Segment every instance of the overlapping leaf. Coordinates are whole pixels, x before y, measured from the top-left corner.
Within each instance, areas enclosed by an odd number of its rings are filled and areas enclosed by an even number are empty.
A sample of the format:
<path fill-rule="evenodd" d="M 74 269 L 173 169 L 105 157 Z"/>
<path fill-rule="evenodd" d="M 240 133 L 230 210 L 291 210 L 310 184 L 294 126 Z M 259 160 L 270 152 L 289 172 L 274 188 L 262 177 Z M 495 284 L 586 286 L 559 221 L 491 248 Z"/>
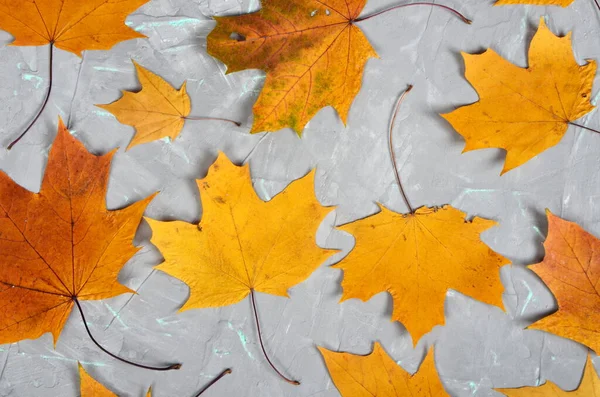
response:
<path fill-rule="evenodd" d="M 299 135 L 308 121 L 324 106 L 333 106 L 345 123 L 349 109 L 360 88 L 364 65 L 368 59 L 377 55 L 360 29 L 353 23 L 364 7 L 367 0 L 264 0 L 260 11 L 246 15 L 227 17 L 216 17 L 217 25 L 208 37 L 208 52 L 227 65 L 227 73 L 248 69 L 260 69 L 267 73 L 264 87 L 253 108 L 254 120 L 251 132 L 274 131 L 291 126 Z"/>
<path fill-rule="evenodd" d="M 550 332 L 566 338 L 570 338 L 587 346 L 596 352 L 600 352 L 600 240 L 584 230 L 575 223 L 566 221 L 547 211 L 548 223 L 548 235 L 544 245 L 546 253 L 543 261 L 530 267 L 536 273 L 540 276 L 553 293 L 558 303 L 558 311 L 536 322 L 530 327 Z"/>
<path fill-rule="evenodd" d="M 328 368 L 331 378 L 343 397 L 402 397 L 406 396 L 419 397 L 439 397 L 448 396 L 438 376 L 434 361 L 433 347 L 428 353 L 417 372 L 413 376 L 402 369 L 388 356 L 379 343 L 375 343 L 372 354 L 364 356 L 335 352 L 319 347 Z"/>
<path fill-rule="evenodd" d="M 204 179 L 198 181 L 202 205 L 202 219 L 197 225 L 179 221 L 165 222 L 147 219 L 153 231 L 151 242 L 157 246 L 165 258 L 165 262 L 156 268 L 186 282 L 190 288 L 190 297 L 181 310 L 229 305 L 241 301 L 252 290 L 285 297 L 289 288 L 307 278 L 333 251 L 319 248 L 314 240 L 317 228 L 329 209 L 322 207 L 314 195 L 314 172 L 294 182 L 268 202 L 261 201 L 252 187 L 248 166 L 237 167 L 221 153 Z"/>
<path fill-rule="evenodd" d="M 35 46 L 53 43 L 56 47 L 73 53 L 80 56 L 83 50 L 97 50 L 108 49 L 120 42 L 126 40 L 145 37 L 124 24 L 126 17 L 139 7 L 148 2 L 147 0 L 0 0 L 0 29 L 6 30 L 16 38 L 12 45 L 23 46 Z"/>
<path fill-rule="evenodd" d="M 120 210 L 109 211 L 106 207 L 105 197 L 112 154 L 95 156 L 87 152 L 84 146 L 69 134 L 61 120 L 58 133 L 49 155 L 48 164 L 39 194 L 30 192 L 15 183 L 5 174 L 0 172 L 0 277 L 0 305 L 4 308 L 0 313 L 0 344 L 15 342 L 27 338 L 34 339 L 49 331 L 56 342 L 74 304 L 74 297 L 80 300 L 105 299 L 131 291 L 116 280 L 121 267 L 139 250 L 131 244 L 143 213 L 151 197 Z"/>
<path fill-rule="evenodd" d="M 507 5 L 524 4 L 539 5 L 543 6 L 554 5 L 559 6 L 566 7 L 572 4 L 573 0 L 497 0 L 495 5 Z"/>
<path fill-rule="evenodd" d="M 141 91 L 136 93 L 123 91 L 123 96 L 118 100 L 108 105 L 96 105 L 114 114 L 120 122 L 134 127 L 136 131 L 128 147 L 166 137 L 173 139 L 180 133 L 185 121 L 185 117 L 189 115 L 191 106 L 189 97 L 186 91 L 186 82 L 177 91 L 171 85 L 159 76 L 146 69 L 134 62 L 138 78 L 142 87 Z"/>
<path fill-rule="evenodd" d="M 502 307 L 501 297 L 503 289 L 499 276 L 499 268 L 509 261 L 493 251 L 480 240 L 479 234 L 493 226 L 496 222 L 476 217 L 470 221 L 465 220 L 465 214 L 449 205 L 438 209 L 423 207 L 417 210 L 415 214 L 399 214 L 382 207 L 380 213 L 345 225 L 339 228 L 351 234 L 356 238 L 356 245 L 349 255 L 334 266 L 343 270 L 343 300 L 357 298 L 364 301 L 381 292 L 388 291 L 393 299 L 392 320 L 401 322 L 411 334 L 415 343 L 434 326 L 443 323 L 444 317 L 443 305 L 446 293 L 449 288 L 459 291 L 483 302 Z"/>
<path fill-rule="evenodd" d="M 465 151 L 487 148 L 501 148 L 507 151 L 503 173 L 523 164 L 560 141 L 571 123 L 589 112 L 594 108 L 590 102 L 592 85 L 596 70 L 596 62 L 591 60 L 581 67 L 575 60 L 572 52 L 570 34 L 563 38 L 556 37 L 546 26 L 542 18 L 539 28 L 532 41 L 529 51 L 529 67 L 521 68 L 506 61 L 492 50 L 476 55 L 463 54 L 466 66 L 466 77 L 479 94 L 479 101 L 442 116 L 466 139 Z"/>

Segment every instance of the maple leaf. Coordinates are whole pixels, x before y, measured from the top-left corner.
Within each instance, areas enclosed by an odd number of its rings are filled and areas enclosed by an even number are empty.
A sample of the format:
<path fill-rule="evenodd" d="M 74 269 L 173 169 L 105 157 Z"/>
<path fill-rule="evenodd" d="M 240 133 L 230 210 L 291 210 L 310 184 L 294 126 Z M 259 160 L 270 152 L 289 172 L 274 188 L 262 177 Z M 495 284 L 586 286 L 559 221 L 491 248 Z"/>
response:
<path fill-rule="evenodd" d="M 70 135 L 60 119 L 58 133 L 51 150 L 40 193 L 33 193 L 16 184 L 5 174 L 0 172 L 0 272 L 0 301 L 3 309 L 0 313 L 0 344 L 11 343 L 24 339 L 34 339 L 49 331 L 56 342 L 76 300 L 89 300 L 104 299 L 133 291 L 117 282 L 117 276 L 121 268 L 139 249 L 131 244 L 143 213 L 152 196 L 119 210 L 107 210 L 105 198 L 111 160 L 114 152 L 103 156 L 89 154 L 83 145 Z"/>
<path fill-rule="evenodd" d="M 465 220 L 465 214 L 449 205 L 439 208 L 420 207 L 412 214 L 399 214 L 380 206 L 381 212 L 338 228 L 355 236 L 356 242 L 354 249 L 334 267 L 342 269 L 344 273 L 342 284 L 343 290 L 342 300 L 356 298 L 366 301 L 382 291 L 388 291 L 393 299 L 392 321 L 400 321 L 411 334 L 415 343 L 435 325 L 443 323 L 444 317 L 443 303 L 447 290 L 451 288 L 486 303 L 502 307 L 501 296 L 503 289 L 499 276 L 499 268 L 508 262 L 505 258 L 490 249 L 479 238 L 480 233 L 495 225 L 494 221 L 476 217 L 470 221 Z"/>
<path fill-rule="evenodd" d="M 567 338 L 572 339 L 589 347 L 596 352 L 600 352 L 600 256 L 600 240 L 584 230 L 575 223 L 566 221 L 554 215 L 547 209 L 548 227 L 548 235 L 544 243 L 545 255 L 543 261 L 530 267 L 546 284 L 554 295 L 558 304 L 558 310 L 549 316 L 543 318 L 529 327 L 549 332 Z"/>
<path fill-rule="evenodd" d="M 149 1 L 146 0 L 0 0 L 0 28 L 12 34 L 16 38 L 10 45 L 21 46 L 36 46 L 52 43 L 58 48 L 68 51 L 80 56 L 83 50 L 95 50 L 108 49 L 120 42 L 126 40 L 147 37 L 124 25 L 126 17 L 132 12 Z"/>
<path fill-rule="evenodd" d="M 185 121 L 185 117 L 189 115 L 191 107 L 189 97 L 186 91 L 185 81 L 179 90 L 174 89 L 171 85 L 159 76 L 144 68 L 134 61 L 135 66 L 142 89 L 139 93 L 135 93 L 124 91 L 122 98 L 110 104 L 97 106 L 106 110 L 116 116 L 120 122 L 134 127 L 136 132 L 128 147 L 166 137 L 173 139 L 180 133 Z"/>
<path fill-rule="evenodd" d="M 287 297 L 287 290 L 308 277 L 334 251 L 320 248 L 315 241 L 316 230 L 329 209 L 321 207 L 314 194 L 314 171 L 294 182 L 268 202 L 262 201 L 256 194 L 252 186 L 248 165 L 238 167 L 231 163 L 224 154 L 220 154 L 204 179 L 198 181 L 203 211 L 200 223 L 196 225 L 180 221 L 163 222 L 146 218 L 153 232 L 151 242 L 158 247 L 166 260 L 156 268 L 185 282 L 190 287 L 190 297 L 180 311 L 196 308 L 217 307 L 236 303 L 251 294 L 254 307 L 254 291 Z"/>
<path fill-rule="evenodd" d="M 429 397 L 448 396 L 438 376 L 434 361 L 433 348 L 431 348 L 420 366 L 419 371 L 412 375 L 400 368 L 386 353 L 379 343 L 375 343 L 371 354 L 364 356 L 330 351 L 321 347 L 319 349 L 325 361 L 332 380 L 343 397 L 402 397 L 406 396 L 421 397 Z"/>
<path fill-rule="evenodd" d="M 78 364 L 79 369 L 80 383 L 80 393 L 81 397 L 117 397 L 117 395 L 112 392 L 101 384 L 88 374 L 82 366 Z M 151 388 L 147 391 L 146 397 L 152 397 Z"/>
<path fill-rule="evenodd" d="M 308 121 L 324 106 L 333 106 L 345 124 L 350 106 L 359 90 L 364 66 L 368 59 L 377 55 L 360 29 L 353 23 L 362 11 L 367 0 L 264 0 L 260 11 L 240 16 L 216 17 L 217 25 L 207 38 L 208 53 L 226 64 L 228 73 L 249 69 L 259 69 L 266 72 L 266 82 L 253 108 L 254 120 L 251 132 L 274 131 L 291 126 L 299 135 Z"/>
<path fill-rule="evenodd" d="M 529 49 L 529 68 L 521 68 L 510 63 L 490 49 L 479 55 L 463 54 L 466 66 L 466 76 L 479 95 L 479 101 L 443 115 L 466 141 L 464 152 L 484 148 L 501 148 L 506 150 L 506 158 L 502 174 L 523 164 L 545 150 L 557 144 L 562 138 L 570 124 L 583 127 L 572 122 L 594 109 L 590 101 L 592 84 L 596 71 L 596 61 L 590 61 L 581 67 L 576 61 L 571 50 L 571 34 L 561 38 L 554 35 L 546 26 L 543 17 Z"/>
<path fill-rule="evenodd" d="M 573 391 L 564 391 L 555 384 L 549 381 L 548 381 L 541 386 L 535 387 L 509 388 L 494 389 L 510 397 L 545 397 L 549 396 L 558 397 L 587 397 L 600 395 L 600 380 L 594 369 L 590 354 L 588 356 L 583 375 L 583 377 L 577 389 Z"/>
<path fill-rule="evenodd" d="M 565 7 L 569 6 L 574 0 L 497 0 L 494 5 L 506 5 L 523 4 L 540 5 L 545 6 L 549 5 L 553 5 Z"/>

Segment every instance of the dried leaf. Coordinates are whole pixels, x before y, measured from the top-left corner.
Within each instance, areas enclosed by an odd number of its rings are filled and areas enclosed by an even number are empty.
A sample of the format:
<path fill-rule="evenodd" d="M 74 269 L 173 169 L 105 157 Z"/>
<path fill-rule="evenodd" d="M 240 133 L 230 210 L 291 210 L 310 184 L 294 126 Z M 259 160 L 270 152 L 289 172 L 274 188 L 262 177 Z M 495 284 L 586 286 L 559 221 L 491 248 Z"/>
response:
<path fill-rule="evenodd" d="M 600 396 L 600 380 L 595 370 L 590 356 L 588 354 L 588 357 L 581 382 L 575 391 L 564 391 L 555 384 L 549 381 L 538 387 L 506 388 L 494 389 L 497 391 L 503 393 L 509 397 L 568 397 L 581 397 Z"/>
<path fill-rule="evenodd" d="M 600 240 L 584 230 L 575 223 L 566 221 L 554 215 L 547 210 L 548 223 L 549 227 L 547 239 L 544 243 L 545 253 L 544 261 L 529 267 L 543 280 L 553 293 L 558 303 L 558 311 L 534 323 L 530 328 L 540 329 L 563 337 L 572 339 L 589 347 L 596 352 L 600 352 L 600 256 Z"/>
<path fill-rule="evenodd" d="M 486 303 L 502 307 L 501 297 L 503 289 L 499 276 L 499 268 L 508 261 L 485 245 L 479 238 L 480 233 L 495 225 L 494 221 L 476 217 L 471 221 L 466 221 L 464 213 L 450 206 L 445 206 L 439 209 L 422 207 L 413 214 L 399 214 L 382 207 L 379 213 L 345 225 L 339 228 L 355 236 L 356 245 L 349 255 L 334 266 L 344 271 L 342 300 L 356 298 L 366 301 L 382 291 L 388 291 L 393 299 L 392 320 L 401 322 L 411 334 L 415 343 L 434 326 L 443 323 L 444 317 L 443 305 L 447 290 L 451 288 Z"/>
<path fill-rule="evenodd" d="M 180 221 L 164 222 L 147 219 L 153 231 L 151 242 L 157 246 L 166 260 L 157 268 L 185 282 L 190 288 L 190 297 L 181 310 L 229 305 L 243 300 L 252 290 L 285 297 L 289 288 L 307 278 L 332 252 L 318 247 L 315 241 L 316 230 L 329 209 L 320 206 L 313 192 L 314 186 L 314 172 L 294 182 L 268 202 L 262 201 L 253 190 L 248 165 L 237 167 L 230 162 L 224 154 L 220 154 L 204 179 L 198 181 L 203 209 L 202 220 L 196 225 Z"/>
<path fill-rule="evenodd" d="M 126 26 L 124 22 L 128 15 L 147 2 L 147 0 L 0 0 L 0 29 L 6 30 L 14 36 L 15 40 L 11 45 L 22 46 L 38 46 L 53 42 L 56 47 L 73 53 L 80 56 L 83 50 L 100 50 L 109 49 L 119 42 L 131 39 L 147 37 Z"/>
<path fill-rule="evenodd" d="M 546 6 L 553 5 L 565 7 L 569 6 L 574 0 L 497 0 L 494 5 L 505 5 L 524 4 L 528 4 Z"/>
<path fill-rule="evenodd" d="M 466 66 L 466 76 L 479 94 L 479 101 L 442 116 L 466 139 L 465 151 L 487 148 L 501 148 L 506 150 L 506 159 L 502 174 L 523 164 L 545 150 L 557 144 L 563 137 L 570 123 L 591 111 L 594 107 L 590 102 L 592 85 L 596 70 L 596 62 L 591 60 L 583 66 L 578 65 L 572 53 L 570 32 L 565 38 L 556 37 L 547 27 L 542 17 L 539 28 L 532 41 L 529 52 L 529 68 L 521 68 L 506 61 L 491 49 L 479 55 L 463 54 Z"/>
<path fill-rule="evenodd" d="M 335 108 L 345 124 L 351 103 L 361 87 L 362 74 L 366 60 L 377 55 L 362 32 L 353 22 L 360 14 L 367 0 L 264 0 L 260 11 L 240 16 L 216 17 L 217 25 L 208 37 L 208 53 L 227 64 L 227 73 L 248 69 L 260 69 L 267 73 L 264 87 L 253 108 L 254 120 L 251 132 L 274 131 L 291 126 L 299 135 L 308 121 L 323 107 L 330 106 Z"/>
<path fill-rule="evenodd" d="M 402 397 L 406 396 L 419 397 L 439 397 L 448 396 L 438 376 L 434 361 L 433 347 L 431 348 L 417 372 L 413 376 L 402 369 L 388 356 L 379 343 L 375 343 L 372 354 L 363 356 L 346 353 L 338 353 L 319 347 L 335 385 L 343 397 Z"/>
<path fill-rule="evenodd" d="M 113 393 L 89 375 L 79 363 L 80 386 L 81 390 L 81 397 L 117 397 L 117 395 Z M 149 389 L 147 393 L 146 397 L 152 397 L 151 389 Z"/>
<path fill-rule="evenodd" d="M 87 152 L 84 146 L 71 136 L 60 119 L 58 134 L 52 147 L 40 193 L 32 193 L 13 182 L 6 174 L 0 172 L 0 269 L 0 301 L 3 309 L 0 313 L 0 344 L 16 342 L 23 339 L 35 339 L 47 332 L 52 332 L 55 344 L 73 306 L 75 297 L 81 300 L 105 299 L 133 291 L 116 281 L 121 267 L 139 250 L 131 244 L 143 213 L 152 196 L 121 210 L 107 211 L 105 197 L 112 153 L 102 156 L 95 156 Z"/>
<path fill-rule="evenodd" d="M 97 106 L 106 110 L 114 115 L 121 123 L 129 125 L 135 128 L 136 132 L 128 147 L 129 148 L 135 145 L 145 143 L 165 137 L 173 139 L 180 133 L 185 121 L 185 117 L 189 115 L 191 106 L 185 82 L 178 91 L 159 76 L 153 73 L 134 62 L 138 77 L 142 87 L 141 91 L 136 93 L 123 91 L 123 96 L 118 100 L 110 104 Z"/>

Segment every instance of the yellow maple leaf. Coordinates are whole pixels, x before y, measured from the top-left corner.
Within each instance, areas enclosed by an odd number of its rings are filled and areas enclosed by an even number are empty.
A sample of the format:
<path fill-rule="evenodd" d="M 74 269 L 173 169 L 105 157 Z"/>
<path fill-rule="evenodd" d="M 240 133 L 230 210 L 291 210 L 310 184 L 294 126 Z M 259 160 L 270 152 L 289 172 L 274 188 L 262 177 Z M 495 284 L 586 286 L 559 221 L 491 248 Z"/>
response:
<path fill-rule="evenodd" d="M 343 291 L 342 300 L 356 298 L 366 301 L 382 291 L 388 291 L 393 299 L 392 320 L 401 322 L 411 334 L 415 343 L 435 325 L 443 323 L 444 317 L 443 303 L 447 290 L 451 288 L 486 303 L 502 307 L 501 296 L 503 289 L 499 276 L 499 268 L 508 262 L 505 258 L 490 249 L 479 238 L 479 234 L 493 226 L 496 222 L 476 217 L 470 221 L 465 220 L 465 214 L 449 205 L 438 209 L 421 207 L 413 214 L 399 214 L 382 207 L 380 213 L 339 227 L 356 238 L 356 245 L 349 255 L 333 266 L 343 270 Z"/>
<path fill-rule="evenodd" d="M 523 4 L 540 5 L 542 6 L 553 5 L 565 7 L 569 6 L 574 0 L 497 0 L 494 5 L 508 5 Z"/>
<path fill-rule="evenodd" d="M 267 73 L 264 87 L 253 108 L 254 120 L 251 132 L 274 131 L 291 126 L 299 135 L 308 121 L 323 107 L 330 106 L 335 108 L 345 124 L 351 103 L 361 87 L 362 74 L 366 60 L 377 55 L 360 29 L 353 23 L 362 11 L 367 0 L 264 0 L 260 11 L 240 16 L 216 17 L 217 25 L 207 38 L 208 52 L 227 65 L 227 73 L 248 69 L 260 69 Z"/>
<path fill-rule="evenodd" d="M 330 209 L 321 206 L 312 192 L 314 188 L 314 171 L 294 182 L 268 202 L 261 201 L 252 186 L 248 165 L 238 167 L 231 163 L 224 154 L 220 154 L 204 179 L 198 181 L 201 197 L 203 214 L 200 223 L 196 225 L 180 221 L 163 222 L 147 218 L 153 233 L 151 242 L 158 247 L 166 260 L 156 268 L 186 282 L 190 288 L 190 298 L 180 310 L 228 305 L 241 301 L 252 290 L 285 297 L 289 288 L 307 278 L 333 251 L 319 248 L 315 241 L 316 229 Z"/>
<path fill-rule="evenodd" d="M 58 48 L 68 51 L 80 56 L 83 50 L 90 50 L 109 49 L 117 43 L 126 40 L 147 37 L 124 25 L 126 17 L 132 12 L 149 1 L 147 0 L 1 0 L 0 5 L 0 28 L 12 34 L 16 38 L 10 45 L 23 46 L 36 46 L 52 43 Z"/>
<path fill-rule="evenodd" d="M 388 356 L 379 343 L 375 343 L 373 352 L 365 356 L 330 351 L 321 347 L 319 349 L 325 361 L 332 380 L 343 397 L 439 397 L 448 396 L 440 380 L 435 367 L 433 349 L 432 347 L 420 366 L 419 370 L 413 375 L 405 371 Z"/>
<path fill-rule="evenodd" d="M 106 110 L 114 115 L 122 123 L 134 127 L 136 132 L 128 147 L 166 137 L 173 139 L 178 135 L 184 124 L 186 116 L 190 113 L 191 106 L 185 81 L 178 91 L 159 76 L 133 61 L 142 89 L 136 93 L 123 91 L 123 96 L 118 100 L 110 104 L 96 106 Z"/>
<path fill-rule="evenodd" d="M 112 392 L 88 374 L 82 366 L 78 364 L 79 369 L 80 383 L 80 393 L 81 397 L 117 397 L 117 395 Z M 152 397 L 151 388 L 147 391 L 146 397 Z"/>
<path fill-rule="evenodd" d="M 590 354 L 588 356 L 582 379 L 576 390 L 572 391 L 564 391 L 555 384 L 549 381 L 541 386 L 535 387 L 509 388 L 494 389 L 510 397 L 569 397 L 588 397 L 600 395 L 600 380 L 594 369 Z"/>
<path fill-rule="evenodd" d="M 510 63 L 490 49 L 479 55 L 463 54 L 466 67 L 466 76 L 479 95 L 479 101 L 442 116 L 466 139 L 465 151 L 487 148 L 501 148 L 506 150 L 506 158 L 502 174 L 523 164 L 545 150 L 557 144 L 563 137 L 569 125 L 595 108 L 590 102 L 592 84 L 596 71 L 596 61 L 590 61 L 582 66 L 578 65 L 572 53 L 570 33 L 562 38 L 555 36 L 541 18 L 539 28 L 531 43 L 528 68 L 521 68 Z"/>
<path fill-rule="evenodd" d="M 563 337 L 572 339 L 589 347 L 596 352 L 600 352 L 600 259 L 597 254 L 600 250 L 600 240 L 584 230 L 575 223 L 566 221 L 554 215 L 547 209 L 548 225 L 548 235 L 544 243 L 545 255 L 543 261 L 530 267 L 546 284 L 554 295 L 558 303 L 558 311 L 536 322 L 529 327 L 546 331 Z"/>

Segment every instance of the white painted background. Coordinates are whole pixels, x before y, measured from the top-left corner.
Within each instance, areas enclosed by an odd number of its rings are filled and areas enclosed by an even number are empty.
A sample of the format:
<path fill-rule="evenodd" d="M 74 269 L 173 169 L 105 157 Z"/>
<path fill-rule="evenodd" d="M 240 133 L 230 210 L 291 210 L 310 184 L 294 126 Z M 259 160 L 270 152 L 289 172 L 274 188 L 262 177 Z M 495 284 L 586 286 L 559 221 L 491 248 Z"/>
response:
<path fill-rule="evenodd" d="M 110 208 L 121 207 L 161 190 L 146 212 L 151 218 L 197 221 L 201 214 L 198 192 L 192 179 L 202 177 L 220 149 L 237 163 L 248 159 L 257 193 L 266 200 L 313 167 L 317 167 L 316 192 L 322 204 L 339 206 L 318 230 L 318 244 L 344 249 L 337 261 L 352 248 L 353 239 L 331 227 L 375 212 L 375 200 L 397 211 L 406 210 L 395 185 L 387 150 L 386 129 L 394 101 L 407 84 L 415 84 L 400 113 L 396 130 L 396 152 L 407 191 L 414 205 L 450 204 L 470 214 L 497 220 L 500 224 L 481 236 L 490 247 L 514 262 L 502 269 L 506 313 L 450 291 L 446 299 L 447 326 L 436 328 L 413 350 L 411 338 L 400 324 L 390 322 L 391 298 L 384 292 L 365 303 L 353 299 L 339 305 L 341 272 L 323 264 L 309 279 L 290 290 L 291 299 L 262 295 L 257 298 L 268 350 L 282 371 L 303 382 L 298 388 L 282 382 L 262 359 L 248 299 L 228 307 L 175 313 L 188 296 L 185 284 L 152 269 L 162 258 L 149 241 L 150 229 L 143 223 L 136 241 L 145 247 L 124 267 L 120 280 L 140 294 L 83 304 L 92 330 L 101 344 L 127 358 L 148 363 L 184 362 L 183 369 L 160 374 L 127 366 L 100 352 L 89 340 L 77 313 L 69 320 L 54 351 L 49 333 L 37 340 L 2 346 L 0 353 L 0 396 L 79 396 L 76 360 L 82 361 L 90 373 L 121 396 L 142 396 L 151 384 L 156 397 L 190 397 L 226 366 L 235 371 L 204 395 L 211 396 L 339 396 L 314 345 L 361 354 L 369 353 L 373 341 L 378 340 L 402 367 L 413 372 L 429 343 L 436 342 L 436 363 L 447 391 L 456 396 L 499 396 L 491 388 L 541 384 L 548 379 L 570 390 L 578 385 L 586 355 L 585 347 L 539 331 L 523 331 L 532 320 L 553 308 L 552 296 L 524 265 L 541 260 L 546 230 L 545 207 L 600 236 L 598 201 L 600 194 L 600 135 L 570 127 L 560 144 L 500 178 L 503 152 L 493 149 L 461 154 L 464 142 L 438 114 L 478 99 L 465 77 L 460 51 L 478 52 L 490 47 L 517 65 L 527 65 L 526 51 L 541 15 L 547 16 L 549 28 L 562 35 L 573 29 L 574 52 L 579 61 L 600 58 L 600 15 L 592 0 L 576 0 L 570 8 L 523 6 L 492 7 L 493 0 L 443 0 L 475 21 L 470 27 L 441 9 L 407 7 L 360 24 L 381 58 L 367 62 L 362 89 L 354 101 L 346 129 L 332 109 L 323 109 L 308 125 L 301 140 L 289 129 L 270 135 L 248 135 L 252 106 L 264 81 L 261 71 L 246 71 L 224 76 L 224 66 L 206 54 L 206 37 L 214 25 L 209 16 L 242 13 L 258 9 L 258 1 L 210 0 L 153 0 L 128 17 L 128 24 L 149 38 L 124 42 L 107 51 L 86 51 L 82 59 L 58 49 L 55 53 L 55 84 L 49 106 L 35 127 L 11 152 L 0 150 L 0 168 L 29 190 L 38 191 L 59 114 L 92 152 L 102 154 L 121 146 L 114 159 L 107 198 Z M 240 129 L 220 122 L 189 121 L 175 142 L 159 141 L 123 151 L 134 131 L 94 105 L 119 99 L 119 89 L 138 89 L 131 58 L 178 86 L 187 79 L 193 114 L 238 119 L 245 123 Z M 47 84 L 48 47 L 4 47 L 0 48 L 0 143 L 5 147 L 21 130 L 40 104 Z M 364 15 L 397 3 L 393 0 L 370 0 Z M 594 110 L 580 122 L 599 129 L 600 119 Z M 10 43 L 11 36 L 0 31 L 1 43 Z"/>

